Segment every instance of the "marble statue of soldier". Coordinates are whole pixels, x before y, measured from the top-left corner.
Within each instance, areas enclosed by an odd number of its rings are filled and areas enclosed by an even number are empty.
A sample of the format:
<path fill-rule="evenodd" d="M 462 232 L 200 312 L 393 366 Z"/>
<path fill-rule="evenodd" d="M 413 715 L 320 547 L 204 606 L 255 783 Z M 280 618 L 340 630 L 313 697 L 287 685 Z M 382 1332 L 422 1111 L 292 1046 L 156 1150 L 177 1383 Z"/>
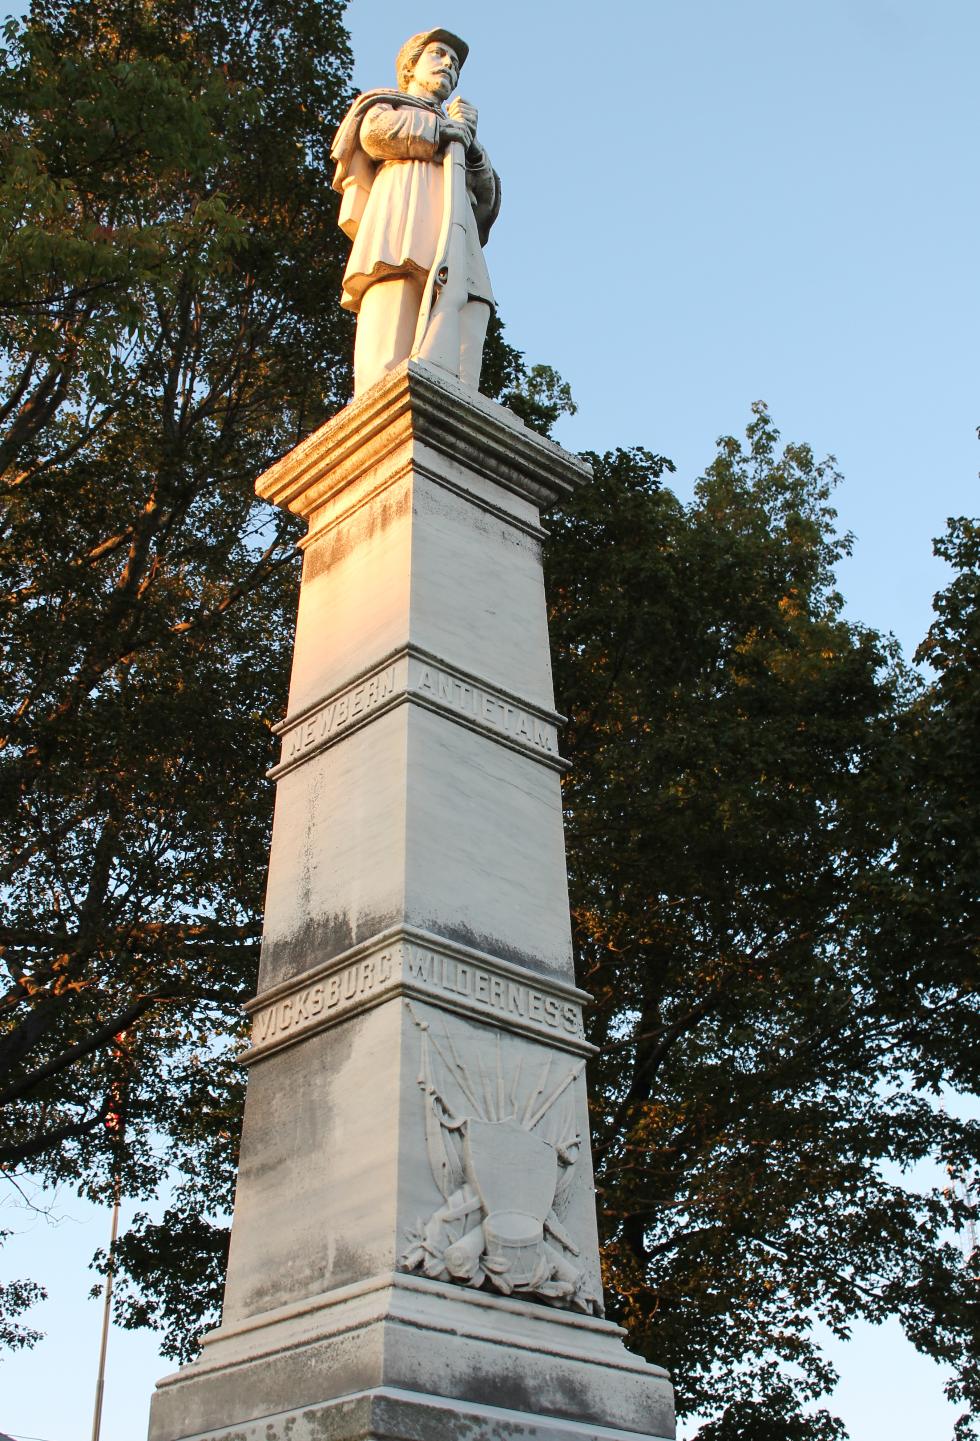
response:
<path fill-rule="evenodd" d="M 477 135 L 477 109 L 459 97 L 443 108 L 455 88 L 468 52 L 466 43 L 447 30 L 438 28 L 416 34 L 401 47 L 396 62 L 398 89 L 371 90 L 357 98 L 338 130 L 331 153 L 337 166 L 333 185 L 342 195 L 339 223 L 353 243 L 343 282 L 342 306 L 356 313 L 355 395 L 359 395 L 412 354 L 452 369 L 464 384 L 478 389 L 485 335 L 494 298 L 482 249 L 500 207 L 500 182 Z M 451 225 L 457 226 L 456 303 L 450 354 L 434 340 L 445 297 L 439 292 L 435 266 L 444 280 L 447 270 L 439 257 Z M 458 187 L 445 158 L 457 156 Z"/>

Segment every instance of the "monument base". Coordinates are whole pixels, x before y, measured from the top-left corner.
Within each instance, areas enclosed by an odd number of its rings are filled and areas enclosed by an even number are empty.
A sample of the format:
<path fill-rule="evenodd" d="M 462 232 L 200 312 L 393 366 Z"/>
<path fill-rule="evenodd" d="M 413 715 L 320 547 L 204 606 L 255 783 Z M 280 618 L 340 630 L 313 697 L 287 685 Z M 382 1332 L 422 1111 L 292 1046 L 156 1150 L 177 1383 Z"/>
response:
<path fill-rule="evenodd" d="M 636 1433 L 591 1424 L 538 1416 L 497 1407 L 465 1405 L 442 1398 L 389 1388 L 381 1388 L 317 1406 L 261 1418 L 217 1433 L 208 1432 L 199 1441 L 278 1441 L 283 1437 L 293 1441 L 463 1441 L 569 1441 L 636 1441 Z"/>
<path fill-rule="evenodd" d="M 150 1441 L 403 1441 L 490 1441 L 503 1437 L 546 1441 L 612 1441 L 616 1438 L 671 1438 L 674 1434 L 672 1391 L 666 1372 L 626 1352 L 622 1329 L 612 1323 L 401 1274 L 390 1274 L 210 1333 L 200 1360 L 159 1382 L 151 1414 Z"/>

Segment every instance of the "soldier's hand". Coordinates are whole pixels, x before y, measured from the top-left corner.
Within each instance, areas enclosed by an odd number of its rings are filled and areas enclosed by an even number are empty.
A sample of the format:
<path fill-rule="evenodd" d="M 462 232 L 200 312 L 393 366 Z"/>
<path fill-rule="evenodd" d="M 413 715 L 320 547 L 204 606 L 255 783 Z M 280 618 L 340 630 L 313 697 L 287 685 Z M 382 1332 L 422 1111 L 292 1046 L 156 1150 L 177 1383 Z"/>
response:
<path fill-rule="evenodd" d="M 444 148 L 452 141 L 459 141 L 467 152 L 473 144 L 473 133 L 467 125 L 453 118 L 441 121 L 440 132 L 440 141 Z"/>
<path fill-rule="evenodd" d="M 478 115 L 477 108 L 460 97 L 456 97 L 447 108 L 448 115 L 453 119 L 461 122 L 469 128 L 474 139 L 477 133 Z"/>

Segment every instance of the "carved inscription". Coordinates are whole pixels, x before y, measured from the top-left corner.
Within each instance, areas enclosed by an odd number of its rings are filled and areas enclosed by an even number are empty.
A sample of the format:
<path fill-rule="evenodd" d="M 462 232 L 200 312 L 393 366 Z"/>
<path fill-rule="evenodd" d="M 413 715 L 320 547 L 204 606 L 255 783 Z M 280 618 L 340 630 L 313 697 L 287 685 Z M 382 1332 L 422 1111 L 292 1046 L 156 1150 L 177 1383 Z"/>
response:
<path fill-rule="evenodd" d="M 417 692 L 520 743 L 557 756 L 557 733 L 554 725 L 474 684 L 467 682 L 431 664 L 419 663 L 414 688 Z"/>
<path fill-rule="evenodd" d="M 429 988 L 484 1007 L 500 1016 L 578 1037 L 583 1034 L 580 1008 L 523 982 L 467 962 L 411 944 L 406 946 L 406 979 L 419 982 Z"/>
<path fill-rule="evenodd" d="M 428 948 L 413 941 L 396 940 L 382 950 L 342 965 L 330 973 L 256 1011 L 253 1020 L 252 1047 L 262 1051 L 282 1045 L 300 1035 L 330 1025 L 349 1013 L 399 990 L 456 1004 L 472 1012 L 482 1012 L 513 1028 L 542 1035 L 565 1036 L 584 1043 L 581 1009 L 576 1002 L 484 964 Z"/>
<path fill-rule="evenodd" d="M 386 951 L 376 956 L 370 956 L 346 966 L 303 990 L 276 1002 L 256 1015 L 253 1026 L 252 1044 L 256 1046 L 294 1034 L 336 1013 L 346 1012 L 357 1002 L 375 993 L 391 981 L 393 974 L 393 961 L 391 953 Z"/>
<path fill-rule="evenodd" d="M 331 739 L 365 716 L 396 693 L 397 684 L 396 667 L 392 665 L 343 692 L 326 705 L 291 729 L 284 740 L 282 762 L 289 762 L 304 754 L 309 750 Z"/>
<path fill-rule="evenodd" d="M 362 722 L 368 715 L 405 697 L 417 697 L 506 741 L 560 765 L 557 729 L 555 723 L 424 658 L 402 654 L 389 665 L 344 690 L 285 731 L 280 766 L 288 768 L 325 747 Z"/>

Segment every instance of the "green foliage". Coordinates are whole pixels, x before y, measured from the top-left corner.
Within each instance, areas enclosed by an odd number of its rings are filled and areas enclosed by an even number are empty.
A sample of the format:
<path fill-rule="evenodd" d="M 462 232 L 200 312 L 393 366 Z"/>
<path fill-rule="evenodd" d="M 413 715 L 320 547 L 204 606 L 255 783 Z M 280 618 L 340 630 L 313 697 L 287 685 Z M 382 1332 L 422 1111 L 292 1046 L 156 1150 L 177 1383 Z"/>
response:
<path fill-rule="evenodd" d="M 24 1325 L 20 1319 L 24 1312 L 46 1297 L 46 1291 L 34 1281 L 23 1279 L 0 1283 L 0 1349 L 14 1350 L 34 1345 L 43 1334 L 32 1327 Z M 0 1247 L 11 1233 L 7 1231 L 0 1231 Z"/>
<path fill-rule="evenodd" d="M 639 450 L 594 458 L 596 477 L 553 520 L 548 562 L 559 706 L 571 715 L 565 744 L 575 762 L 565 788 L 570 879 L 581 983 L 596 996 L 591 1035 L 602 1051 L 592 1068 L 594 1135 L 608 1283 L 633 1342 L 675 1372 L 682 1413 L 729 1411 L 708 1436 L 775 1433 L 833 1380 L 809 1333 L 816 1318 L 845 1336 L 850 1318 L 900 1315 L 915 1343 L 971 1376 L 977 1333 L 971 1281 L 951 1232 L 964 1226 L 964 1206 L 940 1186 L 919 1195 L 900 1173 L 919 1159 L 974 1168 L 979 1130 L 945 1117 L 927 1088 L 935 1078 L 967 1080 L 977 1001 L 961 947 L 944 958 L 881 948 L 884 925 L 895 924 L 895 842 L 907 758 L 905 714 L 924 703 L 891 648 L 872 632 L 844 622 L 832 574 L 849 541 L 836 535 L 830 495 L 837 474 L 802 445 L 782 448 L 766 411 L 758 406 L 744 444 L 727 436 L 687 507 L 661 485 L 666 462 Z M 778 1360 L 785 1392 L 776 1410 L 769 1357 Z M 944 1035 L 931 1013 L 941 986 Z"/>
<path fill-rule="evenodd" d="M 756 1378 L 755 1396 L 726 1405 L 716 1418 L 700 1428 L 697 1434 L 697 1441 L 847 1441 L 847 1432 L 842 1422 L 823 1409 L 805 1413 L 798 1410 L 798 1399 L 793 1386 L 781 1373 L 776 1363 L 769 1361 L 759 1366 Z"/>
<path fill-rule="evenodd" d="M 225 1224 L 216 1224 L 198 1212 L 194 1186 L 178 1189 L 177 1204 L 167 1208 L 158 1223 L 145 1213 L 137 1214 L 130 1229 L 120 1237 L 113 1255 L 114 1266 L 129 1282 L 138 1278 L 138 1287 L 126 1283 L 116 1302 L 114 1320 L 128 1329 L 159 1328 L 162 1316 L 166 1318 L 168 1354 L 183 1363 L 198 1355 L 202 1316 L 220 1316 L 231 1231 Z M 94 1263 L 103 1275 L 109 1266 L 109 1254 L 100 1251 Z M 93 1288 L 91 1295 L 101 1294 L 102 1286 Z"/>
<path fill-rule="evenodd" d="M 530 427 L 548 436 L 562 414 L 575 414 L 576 408 L 570 387 L 552 367 L 542 364 L 527 366 L 524 354 L 509 344 L 504 336 L 503 326 L 496 312 L 492 312 L 481 380 L 481 390 L 513 411 Z"/>
<path fill-rule="evenodd" d="M 171 1260 L 197 1226 L 199 1255 L 209 1245 L 211 1217 L 228 1210 L 243 1084 L 230 1059 L 242 1036 L 242 1002 L 253 990 L 272 796 L 262 776 L 272 757 L 271 723 L 282 711 L 295 591 L 295 525 L 257 505 L 251 486 L 262 469 L 349 396 L 349 322 L 336 304 L 345 252 L 324 170 L 333 129 L 348 100 L 350 60 L 339 0 L 258 0 L 252 4 L 38 0 L 24 26 L 8 25 L 0 66 L 0 491 L 0 611 L 7 679 L 0 708 L 0 808 L 8 841 L 0 867 L 5 909 L 0 935 L 6 978 L 0 1001 L 0 1161 L 107 1197 L 118 1165 L 127 1194 L 151 1194 L 172 1165 L 200 1176 Z"/>
<path fill-rule="evenodd" d="M 869 955 L 873 956 L 879 1022 L 896 1038 L 907 1076 L 918 1090 L 940 1094 L 950 1087 L 975 1098 L 980 1087 L 980 767 L 980 523 L 962 517 L 951 521 L 934 549 L 954 569 L 951 581 L 934 599 L 935 619 L 915 657 L 935 674 L 900 715 L 890 795 L 894 842 L 886 864 L 872 879 L 865 896 Z M 938 1255 L 926 1256 L 909 1297 L 889 1296 L 918 1348 L 953 1368 L 950 1398 L 967 1404 L 969 1418 L 980 1416 L 980 1310 L 977 1303 L 980 1256 L 975 1250 L 966 1267 L 952 1280 Z M 951 1223 L 961 1230 L 977 1217 L 977 1126 L 948 1126 L 942 1156 L 951 1183 L 945 1198 Z M 977 1434 L 966 1417 L 957 1428 L 958 1438 Z M 969 1338 L 970 1362 L 963 1368 L 964 1338 Z"/>
<path fill-rule="evenodd" d="M 915 1016 L 914 1024 L 929 1026 L 934 1057 L 931 1066 L 922 1066 L 916 1075 L 925 1085 L 946 1083 L 975 1093 L 980 1075 L 980 1019 L 975 1008 L 965 1009 L 955 1003 L 961 985 L 980 981 L 980 827 L 976 824 L 980 808 L 980 538 L 980 523 L 961 518 L 949 521 L 947 534 L 936 542 L 935 552 L 955 569 L 951 583 L 935 597 L 935 619 L 915 659 L 933 669 L 934 678 L 903 716 L 903 766 L 896 780 L 899 799 L 896 850 L 888 878 L 889 890 L 879 905 L 886 921 L 879 942 L 888 949 L 890 965 L 899 966 L 917 995 L 928 995 L 929 1010 Z M 903 1004 L 892 989 L 891 1005 Z"/>

